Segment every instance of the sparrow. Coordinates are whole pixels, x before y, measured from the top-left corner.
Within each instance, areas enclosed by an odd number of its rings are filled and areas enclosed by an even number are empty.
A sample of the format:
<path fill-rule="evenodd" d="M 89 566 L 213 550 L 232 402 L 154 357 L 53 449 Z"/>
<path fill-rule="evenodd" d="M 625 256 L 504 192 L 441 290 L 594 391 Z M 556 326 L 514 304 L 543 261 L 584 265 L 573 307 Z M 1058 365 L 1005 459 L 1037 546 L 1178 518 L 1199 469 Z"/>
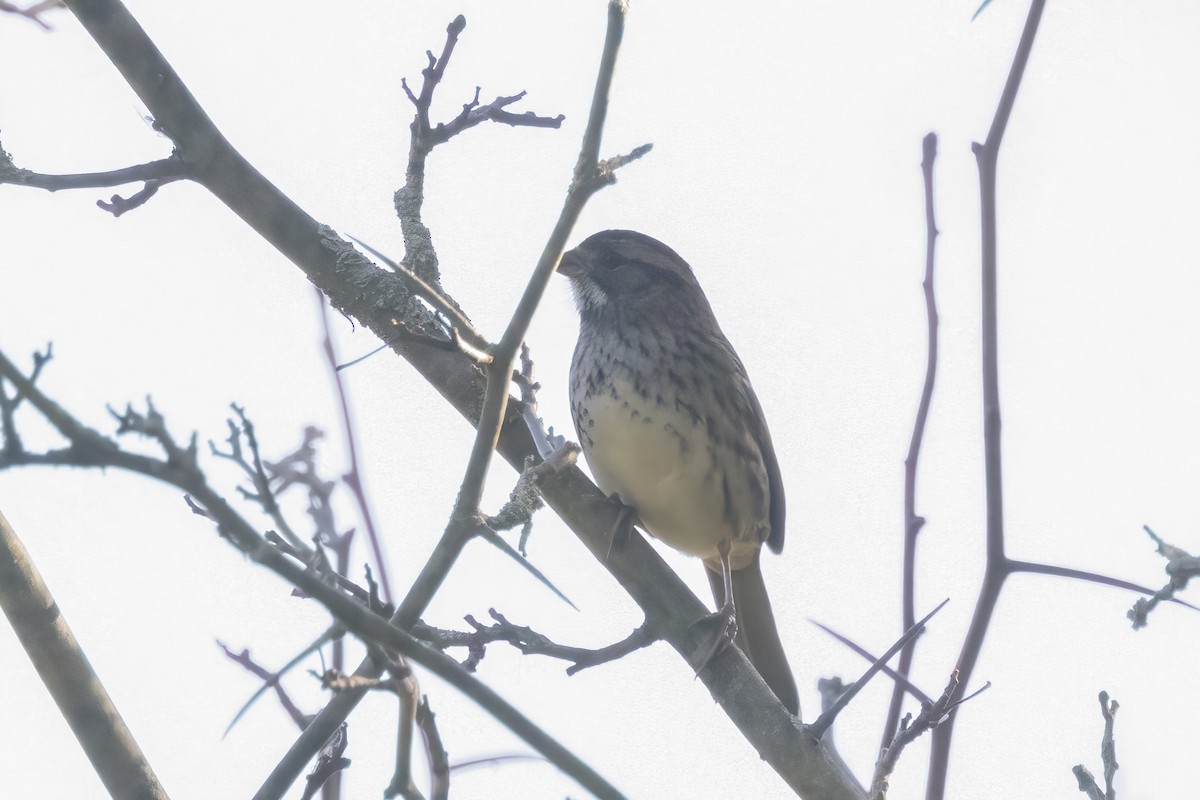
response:
<path fill-rule="evenodd" d="M 689 264 L 668 246 L 647 235 L 627 230 L 606 230 L 589 237 L 562 257 L 558 270 L 570 280 L 581 321 L 570 372 L 570 402 L 575 429 L 586 460 L 599 488 L 628 508 L 645 531 L 678 551 L 702 558 L 718 609 L 718 634 L 700 669 L 733 638 L 789 713 L 799 714 L 797 689 L 780 640 L 760 566 L 762 544 L 779 554 L 785 541 L 785 497 L 779 466 L 763 413 L 744 366 L 721 329 Z"/>

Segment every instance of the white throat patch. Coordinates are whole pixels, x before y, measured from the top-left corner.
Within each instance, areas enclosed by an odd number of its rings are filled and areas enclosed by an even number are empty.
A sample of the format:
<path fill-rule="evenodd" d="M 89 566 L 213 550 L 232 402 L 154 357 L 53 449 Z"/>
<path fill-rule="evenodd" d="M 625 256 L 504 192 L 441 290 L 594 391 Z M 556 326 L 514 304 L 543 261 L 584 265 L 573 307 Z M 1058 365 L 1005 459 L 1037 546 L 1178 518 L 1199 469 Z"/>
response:
<path fill-rule="evenodd" d="M 603 307 L 608 302 L 608 296 L 600 286 L 589 276 L 585 275 L 576 280 L 570 281 L 577 307 L 581 313 L 588 309 L 597 309 Z"/>

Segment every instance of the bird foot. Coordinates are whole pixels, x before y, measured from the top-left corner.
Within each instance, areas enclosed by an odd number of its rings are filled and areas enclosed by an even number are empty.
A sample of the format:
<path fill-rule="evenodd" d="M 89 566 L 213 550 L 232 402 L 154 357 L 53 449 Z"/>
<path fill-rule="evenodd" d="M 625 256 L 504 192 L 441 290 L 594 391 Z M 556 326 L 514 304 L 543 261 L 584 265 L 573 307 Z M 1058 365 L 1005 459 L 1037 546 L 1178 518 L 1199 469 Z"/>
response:
<path fill-rule="evenodd" d="M 700 619 L 694 625 L 711 629 L 701 640 L 701 647 L 704 654 L 696 670 L 696 678 L 700 675 L 713 659 L 727 647 L 735 641 L 737 630 L 737 622 L 735 610 L 733 604 L 725 604 L 717 611 Z"/>
<path fill-rule="evenodd" d="M 635 509 L 622 501 L 618 494 L 614 492 L 608 497 L 609 501 L 616 505 L 618 509 L 618 517 L 615 523 L 610 537 L 609 548 L 605 555 L 605 564 L 614 550 L 621 550 L 626 547 L 633 533 L 634 527 L 638 521 Z"/>

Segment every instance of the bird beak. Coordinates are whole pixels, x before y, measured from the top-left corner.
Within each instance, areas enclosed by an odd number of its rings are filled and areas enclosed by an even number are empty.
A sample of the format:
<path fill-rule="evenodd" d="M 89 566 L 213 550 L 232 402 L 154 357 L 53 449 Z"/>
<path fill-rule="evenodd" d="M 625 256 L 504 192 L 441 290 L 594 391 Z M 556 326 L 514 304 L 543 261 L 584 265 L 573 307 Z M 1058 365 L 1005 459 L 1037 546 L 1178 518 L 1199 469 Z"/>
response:
<path fill-rule="evenodd" d="M 583 274 L 585 265 L 576 248 L 565 253 L 561 259 L 557 269 L 560 274 L 572 279 L 580 277 Z"/>

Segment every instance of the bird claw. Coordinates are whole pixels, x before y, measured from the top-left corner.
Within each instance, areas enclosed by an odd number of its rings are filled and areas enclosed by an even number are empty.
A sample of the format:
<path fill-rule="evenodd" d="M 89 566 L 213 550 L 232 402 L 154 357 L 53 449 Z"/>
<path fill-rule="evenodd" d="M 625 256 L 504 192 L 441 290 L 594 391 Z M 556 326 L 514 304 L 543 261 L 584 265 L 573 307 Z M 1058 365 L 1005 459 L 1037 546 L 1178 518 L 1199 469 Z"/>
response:
<path fill-rule="evenodd" d="M 706 639 L 702 639 L 702 644 L 707 643 L 705 653 L 696 670 L 696 679 L 703 672 L 714 658 L 735 641 L 738 627 L 735 610 L 731 604 L 727 604 L 719 610 L 700 619 L 694 625 L 699 626 L 712 627 L 711 635 Z"/>

